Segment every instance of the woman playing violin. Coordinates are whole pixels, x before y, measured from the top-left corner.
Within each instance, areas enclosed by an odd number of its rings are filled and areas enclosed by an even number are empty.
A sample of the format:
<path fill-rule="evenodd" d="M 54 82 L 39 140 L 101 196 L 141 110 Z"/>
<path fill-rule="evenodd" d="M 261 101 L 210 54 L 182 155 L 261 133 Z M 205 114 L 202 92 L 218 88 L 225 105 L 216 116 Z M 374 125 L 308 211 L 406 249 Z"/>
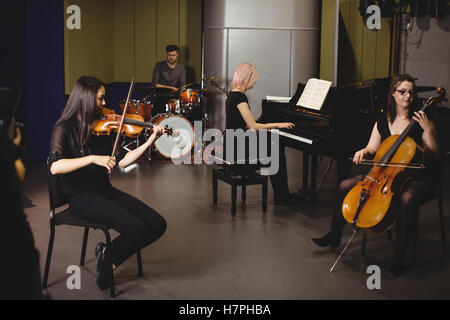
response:
<path fill-rule="evenodd" d="M 366 147 L 356 152 L 352 161 L 357 164 L 374 156 L 380 145 L 385 139 L 392 135 L 401 134 L 411 121 L 416 121 L 419 125 L 414 127 L 409 136 L 414 140 L 416 144 L 423 147 L 425 155 L 424 164 L 427 169 L 418 169 L 412 172 L 412 178 L 403 187 L 399 196 L 399 209 L 396 221 L 398 239 L 390 272 L 398 276 L 405 270 L 405 256 L 418 222 L 418 215 L 420 206 L 435 197 L 437 176 L 435 168 L 439 157 L 439 144 L 433 123 L 423 111 L 415 111 L 414 105 L 415 93 L 415 81 L 409 74 L 396 75 L 392 80 L 385 113 L 380 116 L 373 128 L 371 136 Z M 343 181 L 339 185 L 338 201 L 337 206 L 333 213 L 330 230 L 324 237 L 311 239 L 313 242 L 321 247 L 334 247 L 340 245 L 342 233 L 346 222 L 341 212 L 341 205 L 347 193 L 364 177 L 360 175 Z"/>
<path fill-rule="evenodd" d="M 165 131 L 163 127 L 155 126 L 152 133 L 146 142 L 136 149 L 125 154 L 122 149 L 116 157 L 111 156 L 115 139 L 112 135 L 105 135 L 97 136 L 92 133 L 92 123 L 105 104 L 105 86 L 99 79 L 83 75 L 76 83 L 71 93 L 61 117 L 54 126 L 49 159 L 51 173 L 60 175 L 62 190 L 67 197 L 72 212 L 82 218 L 107 225 L 121 234 L 112 241 L 110 248 L 103 243 L 98 243 L 95 251 L 98 256 L 97 269 L 97 285 L 102 289 L 108 288 L 111 275 L 108 271 L 112 263 L 114 269 L 139 249 L 143 248 L 160 238 L 166 230 L 166 222 L 162 216 L 143 202 L 113 187 L 110 182 L 109 175 L 117 165 L 124 168 L 136 161 L 153 143 Z"/>

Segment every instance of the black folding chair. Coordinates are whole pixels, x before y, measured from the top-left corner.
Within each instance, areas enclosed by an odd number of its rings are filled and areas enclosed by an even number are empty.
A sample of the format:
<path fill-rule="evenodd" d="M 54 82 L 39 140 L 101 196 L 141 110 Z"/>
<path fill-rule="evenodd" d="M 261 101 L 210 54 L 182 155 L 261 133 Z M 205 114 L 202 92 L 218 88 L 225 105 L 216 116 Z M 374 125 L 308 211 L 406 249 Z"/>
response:
<path fill-rule="evenodd" d="M 42 288 L 47 289 L 47 284 L 48 276 L 52 254 L 53 245 L 55 233 L 55 226 L 66 225 L 81 227 L 85 227 L 80 260 L 80 265 L 83 266 L 85 262 L 86 249 L 88 240 L 89 229 L 91 228 L 100 230 L 104 232 L 106 237 L 106 245 L 110 247 L 111 239 L 108 226 L 80 218 L 73 214 L 68 207 L 62 208 L 68 204 L 68 200 L 63 193 L 60 187 L 59 182 L 60 176 L 51 174 L 50 170 L 49 159 L 47 159 L 48 180 L 49 186 L 50 218 L 50 235 L 47 255 Z M 137 252 L 138 273 L 141 278 L 143 274 L 141 252 L 139 249 Z M 115 298 L 115 290 L 114 277 L 111 263 L 110 296 Z"/>

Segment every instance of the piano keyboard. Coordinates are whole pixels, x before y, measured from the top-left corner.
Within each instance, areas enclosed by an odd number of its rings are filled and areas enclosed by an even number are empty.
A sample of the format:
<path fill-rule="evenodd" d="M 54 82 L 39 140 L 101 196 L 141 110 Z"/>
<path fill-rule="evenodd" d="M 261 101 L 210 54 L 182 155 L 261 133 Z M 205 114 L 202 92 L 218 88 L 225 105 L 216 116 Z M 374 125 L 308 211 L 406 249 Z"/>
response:
<path fill-rule="evenodd" d="M 295 135 L 276 129 L 270 129 L 269 131 L 273 133 L 287 137 L 304 143 L 310 144 L 312 145 L 314 141 L 310 139 Z"/>

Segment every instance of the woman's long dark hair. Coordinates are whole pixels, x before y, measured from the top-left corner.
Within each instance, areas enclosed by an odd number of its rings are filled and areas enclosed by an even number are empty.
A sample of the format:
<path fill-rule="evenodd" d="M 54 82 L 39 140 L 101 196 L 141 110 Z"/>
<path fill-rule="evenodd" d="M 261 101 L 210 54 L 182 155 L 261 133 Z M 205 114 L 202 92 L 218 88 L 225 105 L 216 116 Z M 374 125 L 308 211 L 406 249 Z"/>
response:
<path fill-rule="evenodd" d="M 397 114 L 396 109 L 396 102 L 393 96 L 394 92 L 401 83 L 405 81 L 409 82 L 413 84 L 413 90 L 415 91 L 416 86 L 415 85 L 415 79 L 408 74 L 398 74 L 393 76 L 390 85 L 390 89 L 387 98 L 386 110 L 388 122 L 392 124 L 395 119 Z M 411 118 L 415 110 L 414 109 L 415 95 L 412 99 L 409 110 L 409 118 Z"/>
<path fill-rule="evenodd" d="M 77 81 L 71 93 L 61 116 L 55 126 L 67 120 L 75 121 L 78 139 L 82 149 L 86 144 L 90 136 L 92 128 L 92 124 L 94 119 L 95 104 L 97 97 L 97 93 L 104 84 L 101 80 L 90 76 L 82 76 Z"/>

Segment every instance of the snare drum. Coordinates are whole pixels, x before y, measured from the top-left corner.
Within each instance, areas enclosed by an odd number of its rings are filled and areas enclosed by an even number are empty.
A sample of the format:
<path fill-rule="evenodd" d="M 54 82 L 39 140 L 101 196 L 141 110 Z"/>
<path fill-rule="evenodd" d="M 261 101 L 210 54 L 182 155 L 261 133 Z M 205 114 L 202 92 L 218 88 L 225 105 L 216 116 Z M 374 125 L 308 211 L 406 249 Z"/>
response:
<path fill-rule="evenodd" d="M 152 104 L 148 101 L 144 99 L 145 100 L 130 100 L 128 105 L 127 114 L 137 114 L 141 116 L 145 121 L 149 121 L 151 119 L 152 111 Z M 121 111 L 123 112 L 125 105 L 126 101 L 122 100 L 120 104 Z"/>
<path fill-rule="evenodd" d="M 157 139 L 154 143 L 156 150 L 165 158 L 177 159 L 185 156 L 190 152 L 194 144 L 194 129 L 191 123 L 185 117 L 167 113 L 159 114 L 151 119 L 152 124 L 171 128 L 179 133 L 176 137 L 164 134 Z"/>
<path fill-rule="evenodd" d="M 180 114 L 181 111 L 180 106 L 180 101 L 176 99 L 171 99 L 167 102 L 166 107 L 166 112 L 169 113 L 176 114 Z"/>
<path fill-rule="evenodd" d="M 200 95 L 198 90 L 192 89 L 184 89 L 180 92 L 179 97 L 181 103 L 181 107 L 184 111 L 184 109 L 191 110 L 200 104 Z"/>

